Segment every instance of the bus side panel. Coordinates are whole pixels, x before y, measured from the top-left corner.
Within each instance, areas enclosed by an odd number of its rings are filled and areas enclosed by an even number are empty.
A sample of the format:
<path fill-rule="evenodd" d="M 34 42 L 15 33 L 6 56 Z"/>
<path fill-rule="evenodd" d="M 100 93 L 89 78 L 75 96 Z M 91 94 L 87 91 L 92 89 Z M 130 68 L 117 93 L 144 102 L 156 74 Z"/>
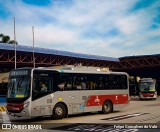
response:
<path fill-rule="evenodd" d="M 52 94 L 47 95 L 32 102 L 32 116 L 39 116 L 48 115 L 52 115 L 53 107 L 54 109 L 55 104 L 63 102 L 67 107 L 68 114 L 73 114 L 85 112 L 100 111 L 102 110 L 102 106 L 105 100 L 109 100 L 112 102 L 114 111 L 115 110 L 119 110 L 128 103 L 128 94 L 127 90 L 121 90 L 118 94 L 118 90 L 106 90 L 108 91 L 102 90 L 103 91 L 97 90 L 88 91 L 86 90 L 82 90 L 78 91 L 58 91 Z M 117 91 L 117 95 L 116 93 Z"/>
<path fill-rule="evenodd" d="M 110 100 L 112 102 L 113 106 L 113 107 L 115 110 L 119 110 L 120 109 L 119 104 L 124 103 L 120 101 L 120 99 L 122 95 L 120 95 L 118 94 L 118 90 L 93 90 L 91 91 L 81 91 L 80 101 L 81 99 L 82 101 L 82 103 L 84 107 L 84 112 L 100 111 L 102 110 L 102 106 L 103 106 L 105 100 Z"/>
<path fill-rule="evenodd" d="M 52 114 L 53 102 L 52 94 L 48 94 L 50 95 L 47 95 L 33 101 L 32 100 L 31 109 L 31 116 L 38 116 L 51 115 Z"/>
<path fill-rule="evenodd" d="M 100 95 L 100 90 L 82 90 L 81 92 L 80 90 L 80 95 L 81 105 L 81 109 L 83 109 L 83 112 L 87 112 L 98 111 L 102 110 L 101 104 L 99 104 L 99 103 L 94 101 L 92 98 L 94 95 L 96 97 Z M 89 102 L 90 101 L 92 102 Z M 91 107 L 88 107 L 89 106 Z"/>
<path fill-rule="evenodd" d="M 122 89 L 123 90 L 118 90 L 119 96 L 119 100 L 120 104 L 128 104 L 130 99 L 128 98 L 130 98 L 129 95 L 129 90 L 125 89 L 124 90 Z"/>
<path fill-rule="evenodd" d="M 81 113 L 83 112 L 82 106 L 80 102 L 79 95 L 80 97 L 80 93 L 77 91 L 58 91 L 54 93 L 40 98 L 32 102 L 32 116 L 39 116 L 48 115 L 52 115 L 53 110 L 54 106 L 58 103 L 64 103 L 67 107 L 68 114 L 72 114 Z"/>
<path fill-rule="evenodd" d="M 119 108 L 117 110 L 121 110 L 128 106 L 130 101 L 129 92 L 129 90 L 127 89 L 122 89 L 117 92 L 120 94 L 119 98 L 120 96 L 119 101 L 121 103 L 118 104 Z M 115 109 L 116 110 L 116 106 Z"/>
<path fill-rule="evenodd" d="M 87 91 L 83 92 L 82 90 L 81 94 L 81 98 L 83 102 L 81 103 L 84 104 L 84 112 L 95 111 L 101 111 L 103 105 L 106 100 L 110 100 L 112 102 L 113 106 L 113 110 L 120 110 L 128 104 L 129 99 L 128 90 L 121 90 L 121 92 L 118 92 L 118 90 L 110 90 L 106 91 L 104 90 L 100 91 L 97 90 L 93 91 Z"/>
<path fill-rule="evenodd" d="M 72 114 L 81 113 L 83 112 L 83 109 L 81 109 L 80 96 L 80 92 L 76 91 L 57 91 L 54 98 L 54 102 L 63 102 L 67 105 L 68 113 L 68 114 Z"/>

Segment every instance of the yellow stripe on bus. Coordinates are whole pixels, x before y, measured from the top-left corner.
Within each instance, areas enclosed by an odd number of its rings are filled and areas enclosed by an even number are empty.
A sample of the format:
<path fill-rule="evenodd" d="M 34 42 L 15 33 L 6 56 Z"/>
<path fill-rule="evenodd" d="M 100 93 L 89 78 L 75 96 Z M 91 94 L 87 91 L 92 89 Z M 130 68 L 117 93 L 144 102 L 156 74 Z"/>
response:
<path fill-rule="evenodd" d="M 0 112 L 2 112 L 6 111 L 6 107 L 0 106 Z"/>

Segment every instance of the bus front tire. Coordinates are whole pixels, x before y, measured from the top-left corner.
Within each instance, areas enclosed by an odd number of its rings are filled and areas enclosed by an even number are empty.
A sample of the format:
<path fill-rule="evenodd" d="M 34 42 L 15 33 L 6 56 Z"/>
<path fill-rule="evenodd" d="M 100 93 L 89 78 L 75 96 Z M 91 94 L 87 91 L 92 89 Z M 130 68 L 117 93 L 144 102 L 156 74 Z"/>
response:
<path fill-rule="evenodd" d="M 54 119 L 61 119 L 65 117 L 66 115 L 66 110 L 65 106 L 61 103 L 57 103 L 59 104 L 56 104 L 53 110 L 53 116 L 52 114 L 53 118 Z"/>
<path fill-rule="evenodd" d="M 112 101 L 106 100 L 103 105 L 102 107 L 102 111 L 104 114 L 108 114 L 112 112 L 113 110 L 113 106 L 111 102 Z"/>

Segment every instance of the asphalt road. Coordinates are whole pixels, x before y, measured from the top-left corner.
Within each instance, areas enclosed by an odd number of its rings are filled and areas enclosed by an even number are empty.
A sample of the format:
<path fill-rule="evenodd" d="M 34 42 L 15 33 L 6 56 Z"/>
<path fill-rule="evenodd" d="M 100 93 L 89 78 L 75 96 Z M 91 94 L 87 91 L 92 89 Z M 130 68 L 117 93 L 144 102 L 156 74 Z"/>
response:
<path fill-rule="evenodd" d="M 119 132 L 123 131 L 130 132 L 156 131 L 160 131 L 160 129 L 156 129 L 160 127 L 160 97 L 157 98 L 157 100 L 145 100 L 141 101 L 136 97 L 131 97 L 131 100 L 129 106 L 124 109 L 120 111 L 116 111 L 112 113 L 108 114 L 90 113 L 81 114 L 77 115 L 73 115 L 63 119 L 59 120 L 54 120 L 50 117 L 32 118 L 17 118 L 9 117 L 4 113 L 6 112 L 1 112 L 0 117 L 0 122 L 3 123 L 7 122 L 13 126 L 10 126 L 16 130 L 10 130 L 13 131 L 17 131 L 17 127 L 19 129 L 35 129 L 31 131 L 36 131 L 36 128 L 40 130 L 37 131 L 65 131 L 72 132 L 70 131 L 83 132 L 81 131 L 90 132 L 105 132 L 110 131 Z M 22 130 L 25 131 L 29 131 L 27 130 Z"/>

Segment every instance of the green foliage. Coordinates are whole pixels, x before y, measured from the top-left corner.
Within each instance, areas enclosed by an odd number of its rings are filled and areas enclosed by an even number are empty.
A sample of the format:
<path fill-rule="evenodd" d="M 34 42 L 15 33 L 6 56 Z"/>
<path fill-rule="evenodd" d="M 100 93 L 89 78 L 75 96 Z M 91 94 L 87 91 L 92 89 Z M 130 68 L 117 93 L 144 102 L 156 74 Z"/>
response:
<path fill-rule="evenodd" d="M 13 44 L 18 44 L 18 42 L 13 40 L 10 40 L 10 37 L 7 35 L 5 35 L 1 33 L 0 36 L 0 43 Z"/>

